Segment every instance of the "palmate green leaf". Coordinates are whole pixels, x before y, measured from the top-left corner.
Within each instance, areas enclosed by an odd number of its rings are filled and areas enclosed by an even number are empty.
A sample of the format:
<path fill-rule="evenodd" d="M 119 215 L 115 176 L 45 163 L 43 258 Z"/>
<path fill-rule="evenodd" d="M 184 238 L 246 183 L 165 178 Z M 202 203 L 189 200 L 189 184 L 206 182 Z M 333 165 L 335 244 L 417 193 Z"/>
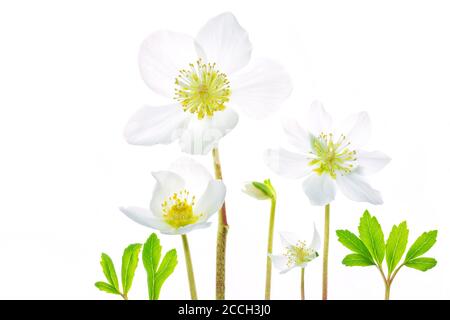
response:
<path fill-rule="evenodd" d="M 145 243 L 143 248 L 142 257 L 143 262 L 147 275 L 148 290 L 149 300 L 156 300 L 155 294 L 155 290 L 156 274 L 158 266 L 161 256 L 161 252 L 162 248 L 160 244 L 160 241 L 155 233 L 152 233 Z"/>
<path fill-rule="evenodd" d="M 103 272 L 107 280 L 112 287 L 118 292 L 120 292 L 119 283 L 118 285 L 118 280 L 114 265 L 111 259 L 107 254 L 103 253 L 102 253 L 101 257 L 101 261 L 100 263 L 102 267 Z"/>
<path fill-rule="evenodd" d="M 154 299 L 159 299 L 159 296 L 162 285 L 173 272 L 178 262 L 177 257 L 177 253 L 175 249 L 171 249 L 173 250 L 168 251 L 164 257 L 159 267 L 155 277 Z"/>
<path fill-rule="evenodd" d="M 413 259 L 422 255 L 428 251 L 436 242 L 437 234 L 437 230 L 432 230 L 434 231 L 425 232 L 420 236 L 417 239 L 413 244 L 408 251 L 406 255 L 405 262 L 406 263 Z"/>
<path fill-rule="evenodd" d="M 346 247 L 352 251 L 366 258 L 366 260 L 371 261 L 374 265 L 372 257 L 366 246 L 364 244 L 355 234 L 348 230 L 337 230 L 336 233 L 338 237 L 338 241 L 340 242 Z"/>
<path fill-rule="evenodd" d="M 408 261 L 405 265 L 405 266 L 416 269 L 422 271 L 426 271 L 436 266 L 437 262 L 434 258 L 422 257 L 414 259 Z"/>
<path fill-rule="evenodd" d="M 96 282 L 95 285 L 99 290 L 109 293 L 114 294 L 120 295 L 121 293 L 118 291 L 111 285 L 105 282 L 99 281 L 101 282 Z"/>
<path fill-rule="evenodd" d="M 369 251 L 372 256 L 374 260 L 378 265 L 382 265 L 384 259 L 385 251 L 385 246 L 384 235 L 380 225 L 375 217 L 370 215 L 370 213 L 366 210 L 360 220 L 360 224 L 358 228 L 359 232 L 359 236 L 361 240 L 365 245 Z"/>
<path fill-rule="evenodd" d="M 405 221 L 396 226 L 395 224 L 392 229 L 386 244 L 386 260 L 389 274 L 391 274 L 400 261 L 406 249 L 408 238 L 409 230 L 408 230 L 406 221 Z"/>
<path fill-rule="evenodd" d="M 345 257 L 344 258 L 342 262 L 345 266 L 350 266 L 348 267 L 355 266 L 370 266 L 375 265 L 375 264 L 371 258 L 360 254 L 354 253 L 356 254 L 350 254 Z"/>
<path fill-rule="evenodd" d="M 130 244 L 124 251 L 122 258 L 122 264 L 121 275 L 123 292 L 126 296 L 131 288 L 135 273 L 135 271 L 138 265 L 139 255 L 142 245 L 140 244 Z"/>

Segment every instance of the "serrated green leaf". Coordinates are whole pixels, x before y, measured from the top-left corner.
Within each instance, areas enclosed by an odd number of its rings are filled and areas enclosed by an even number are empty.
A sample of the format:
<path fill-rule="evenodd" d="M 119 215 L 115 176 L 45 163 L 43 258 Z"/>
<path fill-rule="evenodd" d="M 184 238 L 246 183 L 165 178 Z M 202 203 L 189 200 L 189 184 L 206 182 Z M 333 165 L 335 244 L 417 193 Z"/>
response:
<path fill-rule="evenodd" d="M 370 266 L 375 265 L 375 264 L 371 258 L 364 256 L 360 254 L 350 254 L 345 257 L 344 258 L 342 262 L 345 266 L 350 266 L 348 267 L 355 266 Z"/>
<path fill-rule="evenodd" d="M 161 256 L 161 252 L 162 248 L 159 240 L 156 234 L 152 233 L 145 243 L 143 249 L 142 254 L 142 258 L 145 269 L 147 273 L 148 292 L 150 300 L 156 300 L 155 291 L 156 273 Z"/>
<path fill-rule="evenodd" d="M 394 225 L 388 238 L 386 245 L 386 260 L 389 274 L 391 274 L 400 261 L 406 249 L 408 238 L 409 230 L 408 230 L 406 221 L 405 221 L 397 225 L 399 226 Z"/>
<path fill-rule="evenodd" d="M 370 213 L 366 210 L 360 220 L 360 224 L 358 228 L 360 238 L 367 248 L 375 261 L 376 261 L 378 265 L 381 265 L 384 259 L 385 251 L 385 246 L 384 235 L 380 225 L 375 217 L 370 215 Z"/>
<path fill-rule="evenodd" d="M 177 257 L 177 253 L 175 249 L 171 249 L 173 250 L 168 251 L 164 257 L 159 267 L 155 277 L 155 291 L 154 295 L 155 299 L 159 298 L 160 291 L 162 286 L 167 279 L 173 272 L 178 262 Z"/>
<path fill-rule="evenodd" d="M 338 241 L 346 247 L 352 251 L 365 257 L 369 260 L 373 262 L 373 260 L 370 253 L 367 248 L 364 244 L 355 234 L 348 230 L 337 230 L 336 233 L 338 237 Z"/>
<path fill-rule="evenodd" d="M 416 269 L 422 271 L 426 271 L 436 266 L 437 262 L 434 258 L 422 257 L 420 258 L 412 259 L 405 263 L 405 266 Z"/>
<path fill-rule="evenodd" d="M 106 254 L 102 253 L 101 257 L 101 261 L 100 263 L 102 267 L 103 272 L 106 278 L 110 285 L 112 285 L 116 290 L 116 291 L 120 292 L 119 283 L 118 285 L 118 280 L 114 265 L 111 258 Z"/>
<path fill-rule="evenodd" d="M 427 252 L 436 242 L 437 234 L 437 230 L 432 230 L 434 231 L 425 232 L 420 236 L 417 239 L 410 248 L 407 253 L 405 260 L 405 262 L 407 262 L 420 256 Z"/>
<path fill-rule="evenodd" d="M 111 285 L 105 282 L 103 282 L 99 281 L 101 282 L 96 282 L 95 285 L 99 290 L 109 293 L 114 294 L 120 295 L 120 292 L 119 292 Z"/>
<path fill-rule="evenodd" d="M 122 267 L 121 271 L 122 283 L 123 292 L 126 296 L 131 288 L 135 273 L 135 271 L 138 265 L 139 255 L 142 245 L 140 244 L 130 244 L 124 251 L 122 258 Z"/>

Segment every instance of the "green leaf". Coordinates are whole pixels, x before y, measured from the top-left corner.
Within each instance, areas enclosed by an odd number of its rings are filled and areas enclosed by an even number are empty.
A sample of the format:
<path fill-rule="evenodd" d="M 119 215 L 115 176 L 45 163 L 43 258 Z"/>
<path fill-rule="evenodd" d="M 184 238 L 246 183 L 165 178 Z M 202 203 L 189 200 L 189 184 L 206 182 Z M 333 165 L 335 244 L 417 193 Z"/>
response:
<path fill-rule="evenodd" d="M 101 282 L 96 282 L 95 285 L 99 290 L 109 293 L 114 294 L 120 295 L 121 293 L 114 288 L 113 286 L 105 282 L 103 282 L 99 281 Z"/>
<path fill-rule="evenodd" d="M 386 244 L 386 258 L 388 269 L 389 274 L 391 274 L 400 261 L 406 249 L 408 238 L 409 230 L 408 230 L 406 221 L 405 221 L 396 226 L 395 224 L 392 229 Z"/>
<path fill-rule="evenodd" d="M 367 248 L 375 261 L 376 261 L 378 265 L 381 265 L 383 261 L 385 253 L 385 246 L 384 235 L 380 225 L 375 217 L 370 215 L 370 213 L 366 210 L 360 220 L 360 224 L 358 228 L 360 238 Z"/>
<path fill-rule="evenodd" d="M 349 254 L 344 258 L 342 262 L 345 266 L 350 266 L 348 267 L 355 266 L 370 266 L 375 265 L 375 264 L 372 259 L 363 255 L 359 254 Z"/>
<path fill-rule="evenodd" d="M 367 258 L 369 260 L 373 262 L 372 256 L 371 255 L 367 248 L 364 244 L 355 234 L 348 230 L 337 230 L 336 233 L 338 237 L 338 241 L 346 247 L 352 251 Z"/>
<path fill-rule="evenodd" d="M 405 260 L 405 262 L 407 262 L 426 253 L 436 242 L 437 234 L 437 230 L 432 230 L 434 231 L 425 232 L 420 236 L 417 239 L 410 248 L 407 253 Z"/>
<path fill-rule="evenodd" d="M 131 288 L 136 269 L 138 265 L 139 255 L 142 245 L 140 244 L 130 244 L 124 251 L 122 258 L 122 267 L 121 272 L 123 292 L 126 295 Z"/>
<path fill-rule="evenodd" d="M 103 253 L 102 252 L 101 258 L 101 262 L 100 262 L 105 276 L 110 285 L 112 285 L 116 290 L 116 291 L 120 292 L 118 281 L 114 265 L 111 259 L 107 254 Z"/>
<path fill-rule="evenodd" d="M 421 257 L 421 258 L 412 259 L 405 263 L 405 266 L 416 269 L 422 271 L 426 271 L 436 266 L 437 262 L 434 258 Z"/>
<path fill-rule="evenodd" d="M 156 273 L 161 256 L 161 252 L 162 248 L 160 244 L 160 241 L 155 233 L 152 233 L 145 243 L 143 248 L 142 257 L 144 266 L 147 273 L 148 292 L 150 300 L 156 300 L 155 291 Z"/>
<path fill-rule="evenodd" d="M 159 298 L 160 291 L 163 284 L 167 279 L 173 272 L 178 263 L 177 258 L 177 253 L 175 249 L 171 249 L 173 250 L 168 251 L 164 257 L 159 267 L 155 277 L 155 287 L 154 298 L 157 299 Z"/>

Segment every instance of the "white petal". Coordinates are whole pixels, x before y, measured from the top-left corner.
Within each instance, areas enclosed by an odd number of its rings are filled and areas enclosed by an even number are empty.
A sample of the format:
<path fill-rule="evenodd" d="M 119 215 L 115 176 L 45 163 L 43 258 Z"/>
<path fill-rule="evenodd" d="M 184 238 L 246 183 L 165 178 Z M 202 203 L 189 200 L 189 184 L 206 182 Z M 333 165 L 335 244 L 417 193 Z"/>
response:
<path fill-rule="evenodd" d="M 163 218 L 155 217 L 150 210 L 142 208 L 136 207 L 120 207 L 119 209 L 128 217 L 134 221 L 144 226 L 159 230 L 163 232 L 170 230 L 170 226 L 166 224 Z"/>
<path fill-rule="evenodd" d="M 351 116 L 344 121 L 343 129 L 346 134 L 347 140 L 351 143 L 350 148 L 354 150 L 359 148 L 367 143 L 370 137 L 371 133 L 371 123 L 370 118 L 367 112 L 361 112 Z"/>
<path fill-rule="evenodd" d="M 360 150 L 357 152 L 358 164 L 358 169 L 361 174 L 365 175 L 374 173 L 379 171 L 385 167 L 392 159 L 383 153 L 378 151 L 374 151 L 370 152 Z"/>
<path fill-rule="evenodd" d="M 282 102 L 289 96 L 292 90 L 292 85 L 290 77 L 286 71 L 277 63 L 270 60 L 265 59 L 257 61 L 240 73 L 230 77 L 231 95 L 231 102 L 238 105 L 246 114 L 254 118 L 259 119 L 264 118 L 281 107 Z"/>
<path fill-rule="evenodd" d="M 180 137 L 186 126 L 188 120 L 187 116 L 179 105 L 174 104 L 155 107 L 146 106 L 137 111 L 128 122 L 124 131 L 124 135 L 127 142 L 134 145 L 144 145 L 167 144 Z"/>
<path fill-rule="evenodd" d="M 290 143 L 296 147 L 297 147 L 300 152 L 304 153 L 308 153 L 311 148 L 310 137 L 308 133 L 299 125 L 297 121 L 291 118 L 287 118 L 283 120 L 283 128 L 288 137 Z"/>
<path fill-rule="evenodd" d="M 253 182 L 247 182 L 242 190 L 243 192 L 252 197 L 259 200 L 266 200 L 270 198 L 263 192 L 259 189 L 254 186 Z"/>
<path fill-rule="evenodd" d="M 372 188 L 363 178 L 363 177 L 355 173 L 351 173 L 347 175 L 338 175 L 336 180 L 339 187 L 343 194 L 351 200 L 359 202 L 367 202 L 376 205 L 382 204 L 383 202 L 380 192 Z"/>
<path fill-rule="evenodd" d="M 320 235 L 317 230 L 315 223 L 314 225 L 314 230 L 313 237 L 311 243 L 309 247 L 315 251 L 317 251 L 320 249 L 321 243 Z"/>
<path fill-rule="evenodd" d="M 293 267 L 288 267 L 288 259 L 286 256 L 282 255 L 276 255 L 270 254 L 272 255 L 269 255 L 272 262 L 275 268 L 279 270 L 281 274 L 283 274 L 291 270 L 292 268 Z"/>
<path fill-rule="evenodd" d="M 158 31 L 147 37 L 142 44 L 139 54 L 139 63 L 141 74 L 144 80 L 149 87 L 156 92 L 169 98 L 173 98 L 175 91 L 175 80 L 181 69 L 187 69 L 190 63 L 194 63 L 198 58 L 193 38 L 185 34 L 168 31 Z"/>
<path fill-rule="evenodd" d="M 306 175 L 311 172 L 311 168 L 308 164 L 310 160 L 307 157 L 307 156 L 295 153 L 279 148 L 281 149 L 271 149 L 267 150 L 264 154 L 264 160 L 267 166 L 271 169 L 276 173 L 285 177 L 292 178 L 300 178 Z"/>
<path fill-rule="evenodd" d="M 316 205 L 323 206 L 333 201 L 335 197 L 336 191 L 336 187 L 334 182 L 327 174 L 319 175 L 314 173 L 303 182 L 303 189 L 310 201 L 312 205 Z"/>
<path fill-rule="evenodd" d="M 170 165 L 169 170 L 177 174 L 182 177 L 185 182 L 185 187 L 191 194 L 196 196 L 197 198 L 204 193 L 209 183 L 213 178 L 209 172 L 202 164 L 195 160 L 187 157 L 180 157 Z"/>
<path fill-rule="evenodd" d="M 292 232 L 280 232 L 280 237 L 283 247 L 287 247 L 296 246 L 298 243 L 299 239 L 298 235 Z"/>
<path fill-rule="evenodd" d="M 200 198 L 194 209 L 195 214 L 201 214 L 205 215 L 206 220 L 212 215 L 218 211 L 222 206 L 224 202 L 225 198 L 226 190 L 225 186 L 222 181 L 216 180 L 211 180 L 209 183 L 207 188 L 203 195 Z"/>
<path fill-rule="evenodd" d="M 184 179 L 177 174 L 173 172 L 167 171 L 161 171 L 157 172 L 153 172 L 152 175 L 156 179 L 157 183 L 155 185 L 150 205 L 150 207 L 154 215 L 162 216 L 162 209 L 161 205 L 167 197 L 172 196 L 175 192 L 179 192 L 184 188 L 185 184 Z"/>
<path fill-rule="evenodd" d="M 191 224 L 184 227 L 176 228 L 171 228 L 160 232 L 162 233 L 170 235 L 177 235 L 186 234 L 194 230 L 199 229 L 203 229 L 208 227 L 212 224 L 208 222 L 199 222 L 197 223 Z"/>
<path fill-rule="evenodd" d="M 308 118 L 309 122 L 308 121 L 309 130 L 313 135 L 317 136 L 322 132 L 326 134 L 331 132 L 332 120 L 331 116 L 327 113 L 322 104 L 318 101 L 314 101 L 311 106 L 308 114 Z"/>
<path fill-rule="evenodd" d="M 191 154 L 207 154 L 218 142 L 224 136 L 235 127 L 238 121 L 238 114 L 233 110 L 228 108 L 223 111 L 215 112 L 212 118 L 208 118 L 206 117 L 200 120 L 193 116 L 186 130 L 185 130 L 180 138 L 180 144 L 182 151 Z"/>
<path fill-rule="evenodd" d="M 205 60 L 217 64 L 219 70 L 228 74 L 240 69 L 246 65 L 250 59 L 252 48 L 247 32 L 241 27 L 235 17 L 230 13 L 224 13 L 209 20 L 203 28 L 199 32 L 195 40 L 198 47 L 200 56 L 205 55 Z"/>

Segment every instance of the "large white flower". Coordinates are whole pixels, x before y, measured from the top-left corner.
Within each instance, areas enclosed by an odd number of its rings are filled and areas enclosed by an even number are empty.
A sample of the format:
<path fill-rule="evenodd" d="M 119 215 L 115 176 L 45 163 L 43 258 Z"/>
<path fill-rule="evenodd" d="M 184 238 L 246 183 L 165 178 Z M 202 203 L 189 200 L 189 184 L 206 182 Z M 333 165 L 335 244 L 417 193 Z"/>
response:
<path fill-rule="evenodd" d="M 147 85 L 155 92 L 169 99 L 167 104 L 162 106 L 146 106 L 139 110 L 129 121 L 125 129 L 125 138 L 130 144 L 141 145 L 167 144 L 179 139 L 182 151 L 192 154 L 206 154 L 216 145 L 219 140 L 235 127 L 238 121 L 238 115 L 233 109 L 234 105 L 249 115 L 260 118 L 277 109 L 280 104 L 290 93 L 292 88 L 290 78 L 281 66 L 271 60 L 262 60 L 249 64 L 252 48 L 247 32 L 242 28 L 231 13 L 224 13 L 207 22 L 194 39 L 186 34 L 167 31 L 159 31 L 152 34 L 143 42 L 139 56 L 139 63 L 142 76 Z"/>
<path fill-rule="evenodd" d="M 166 171 L 153 172 L 152 174 L 156 181 L 149 209 L 137 207 L 121 207 L 120 210 L 131 219 L 140 224 L 158 230 L 162 233 L 167 234 L 185 234 L 193 230 L 207 227 L 211 224 L 207 220 L 220 209 L 224 201 L 226 190 L 225 185 L 221 181 L 213 179 L 207 170 L 200 164 L 193 160 L 184 158 L 177 161 Z"/>
<path fill-rule="evenodd" d="M 272 261 L 275 267 L 282 273 L 286 273 L 296 267 L 305 268 L 309 262 L 319 256 L 317 252 L 320 248 L 321 242 L 319 234 L 315 226 L 314 227 L 314 231 L 311 243 L 308 245 L 303 241 L 298 240 L 299 238 L 296 234 L 289 232 L 280 232 L 281 241 L 284 248 L 284 253 L 280 255 L 270 255 Z"/>
<path fill-rule="evenodd" d="M 304 191 L 313 205 L 326 205 L 333 201 L 338 187 L 345 196 L 354 201 L 365 202 L 373 204 L 383 204 L 380 192 L 372 188 L 366 180 L 365 176 L 380 170 L 390 161 L 389 157 L 378 151 L 367 152 L 360 148 L 367 141 L 370 135 L 370 120 L 367 112 L 361 112 L 347 119 L 343 125 L 349 129 L 332 130 L 332 119 L 319 102 L 313 102 L 308 116 L 309 132 L 304 131 L 294 119 L 285 120 L 283 126 L 291 144 L 296 148 L 297 152 L 292 152 L 281 148 L 268 150 L 264 156 L 266 163 L 272 170 L 281 175 L 292 178 L 300 178 L 308 176 L 303 183 Z"/>

